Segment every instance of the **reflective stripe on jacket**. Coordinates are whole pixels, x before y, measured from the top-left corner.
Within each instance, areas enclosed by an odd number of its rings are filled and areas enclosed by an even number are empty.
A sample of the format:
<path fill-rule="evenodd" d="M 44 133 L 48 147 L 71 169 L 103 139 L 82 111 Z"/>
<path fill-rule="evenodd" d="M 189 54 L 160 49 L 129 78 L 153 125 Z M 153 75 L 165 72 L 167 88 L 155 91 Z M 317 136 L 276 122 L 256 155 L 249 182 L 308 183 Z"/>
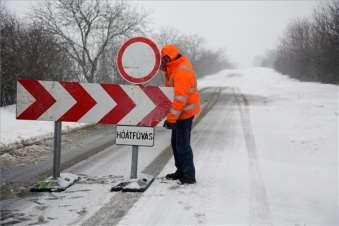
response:
<path fill-rule="evenodd" d="M 186 56 L 183 56 L 178 59 L 173 61 L 168 64 L 166 72 L 166 86 L 173 87 L 174 89 L 174 99 L 172 103 L 171 109 L 167 115 L 167 120 L 172 123 L 174 123 L 178 120 L 187 119 L 192 117 L 200 112 L 200 95 L 197 89 L 197 82 L 196 75 L 189 60 Z"/>

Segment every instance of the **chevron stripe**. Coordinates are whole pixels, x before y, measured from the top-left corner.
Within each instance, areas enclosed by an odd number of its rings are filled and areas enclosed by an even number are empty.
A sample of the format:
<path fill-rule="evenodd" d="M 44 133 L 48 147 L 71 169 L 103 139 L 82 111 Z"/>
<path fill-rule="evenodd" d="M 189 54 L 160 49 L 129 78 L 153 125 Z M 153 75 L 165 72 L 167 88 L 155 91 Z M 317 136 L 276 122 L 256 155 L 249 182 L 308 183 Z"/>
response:
<path fill-rule="evenodd" d="M 96 105 L 82 117 L 77 121 L 79 122 L 96 122 L 96 123 L 106 115 L 110 110 L 114 108 L 117 104 L 100 85 L 92 83 L 88 83 L 86 84 L 82 84 L 83 88 L 88 92 L 95 101 Z"/>
<path fill-rule="evenodd" d="M 41 81 L 35 80 L 18 80 L 17 85 L 17 119 L 48 121 L 63 121 L 110 124 L 115 125 L 151 126 L 153 127 L 159 125 L 159 122 L 163 120 L 170 107 L 173 96 L 173 92 L 172 88 L 162 87 L 109 84 L 80 83 L 74 82 Z"/>
<path fill-rule="evenodd" d="M 53 105 L 38 118 L 38 120 L 47 121 L 53 121 L 58 119 L 73 106 L 75 105 L 76 101 L 63 87 L 59 82 L 46 81 L 42 81 L 40 82 L 49 93 L 53 96 L 56 101 Z"/>
<path fill-rule="evenodd" d="M 139 86 L 133 86 L 121 85 L 122 89 L 128 94 L 136 105 L 134 109 L 127 114 L 119 123 L 119 124 L 124 125 L 137 125 L 155 106 L 154 104 L 149 98 L 142 90 Z"/>

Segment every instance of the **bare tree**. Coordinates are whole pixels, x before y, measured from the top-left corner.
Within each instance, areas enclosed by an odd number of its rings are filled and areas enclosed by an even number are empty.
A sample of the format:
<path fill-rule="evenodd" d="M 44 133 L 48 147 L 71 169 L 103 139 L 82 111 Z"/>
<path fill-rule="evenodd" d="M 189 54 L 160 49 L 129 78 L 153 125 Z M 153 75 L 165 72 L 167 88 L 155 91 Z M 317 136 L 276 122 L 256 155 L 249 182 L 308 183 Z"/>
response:
<path fill-rule="evenodd" d="M 177 45 L 183 52 L 183 53 L 189 57 L 192 62 L 193 63 L 197 61 L 200 56 L 201 51 L 203 48 L 204 43 L 205 45 L 205 40 L 201 37 L 197 35 L 189 35 L 180 33 L 178 30 L 168 27 L 164 28 L 162 28 L 159 33 L 155 35 L 155 37 L 158 43 L 162 46 L 169 43 L 173 43 Z"/>
<path fill-rule="evenodd" d="M 325 82 L 331 82 L 335 81 L 339 82 L 339 21 L 339 1 L 333 1 L 315 10 L 313 18 L 314 18 L 313 27 L 313 47 L 317 63 L 316 69 L 321 76 L 321 80 Z"/>
<path fill-rule="evenodd" d="M 1 81 L 0 86 L 1 96 L 0 105 L 7 105 L 15 103 L 16 85 L 16 78 L 47 80 L 73 80 L 76 75 L 72 68 L 72 64 L 70 59 L 66 54 L 65 47 L 58 43 L 53 36 L 49 34 L 41 24 L 37 23 L 23 23 L 9 13 L 4 6 L 0 8 L 0 51 Z"/>
<path fill-rule="evenodd" d="M 108 47 L 122 38 L 127 37 L 135 33 L 141 32 L 146 22 L 146 14 L 139 12 L 123 1 L 116 1 L 112 2 L 107 0 L 45 0 L 43 5 L 40 9 L 36 9 L 34 13 L 33 18 L 43 24 L 44 27 L 64 45 L 67 46 L 67 50 L 69 55 L 75 62 L 82 75 L 88 82 L 92 82 L 96 80 L 98 69 L 98 65 L 100 58 Z"/>
<path fill-rule="evenodd" d="M 300 78 L 304 77 L 306 74 L 310 76 L 313 71 L 309 71 L 311 65 L 314 60 L 314 55 L 311 48 L 312 42 L 312 26 L 310 22 L 306 19 L 299 19 L 292 22 L 288 27 L 285 36 L 281 41 L 280 47 L 285 51 L 288 56 L 289 65 L 286 69 L 290 71 L 290 73 L 294 74 Z"/>
<path fill-rule="evenodd" d="M 13 79 L 13 74 L 17 73 L 17 68 L 12 66 L 13 62 L 15 62 L 15 54 L 16 46 L 15 38 L 16 32 L 18 28 L 17 22 L 14 17 L 11 16 L 7 11 L 2 1 L 0 1 L 0 58 L 1 62 L 0 79 L 0 106 L 8 105 L 14 103 L 15 97 L 14 98 L 15 92 L 15 75 Z"/>
<path fill-rule="evenodd" d="M 315 9 L 313 16 L 310 20 L 302 19 L 292 21 L 290 25 L 287 28 L 276 51 L 276 58 L 274 66 L 278 71 L 302 80 L 313 81 L 317 81 L 329 83 L 339 83 L 339 23 L 339 0 L 335 1 L 327 2 Z"/>
<path fill-rule="evenodd" d="M 215 73 L 223 69 L 232 67 L 230 62 L 227 59 L 222 49 L 214 50 L 209 50 L 204 47 L 206 43 L 204 39 L 198 35 L 192 34 L 181 34 L 178 30 L 171 28 L 167 27 L 162 29 L 156 34 L 154 36 L 158 43 L 162 46 L 168 43 L 174 43 L 179 47 L 183 54 L 187 55 L 191 61 L 199 77 L 209 74 Z"/>
<path fill-rule="evenodd" d="M 178 41 L 180 38 L 181 33 L 178 30 L 171 27 L 162 27 L 159 32 L 153 35 L 155 40 L 157 41 L 158 45 L 163 46 L 166 44 L 171 43 L 178 43 Z"/>

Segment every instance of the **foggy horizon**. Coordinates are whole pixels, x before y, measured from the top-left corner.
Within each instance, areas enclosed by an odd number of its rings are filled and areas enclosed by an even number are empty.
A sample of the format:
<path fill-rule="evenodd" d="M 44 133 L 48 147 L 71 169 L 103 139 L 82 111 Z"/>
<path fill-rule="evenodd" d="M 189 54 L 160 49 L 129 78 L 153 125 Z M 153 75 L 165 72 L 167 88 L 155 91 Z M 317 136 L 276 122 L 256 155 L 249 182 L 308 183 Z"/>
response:
<path fill-rule="evenodd" d="M 326 1 L 313 0 L 301 1 L 179 1 L 128 1 L 131 5 L 135 5 L 142 8 L 150 13 L 149 18 L 151 29 L 158 30 L 163 27 L 168 27 L 176 29 L 184 34 L 195 34 L 200 36 L 205 39 L 207 47 L 214 49 L 221 49 L 225 50 L 226 54 L 233 63 L 239 67 L 247 67 L 252 66 L 256 57 L 264 55 L 267 50 L 276 48 L 280 38 L 289 22 L 297 18 L 309 18 L 312 14 L 315 7 Z M 30 12 L 32 7 L 37 4 L 39 0 L 32 1 L 12 0 L 11 1 L 5 0 L 6 5 L 10 11 L 21 17 Z"/>

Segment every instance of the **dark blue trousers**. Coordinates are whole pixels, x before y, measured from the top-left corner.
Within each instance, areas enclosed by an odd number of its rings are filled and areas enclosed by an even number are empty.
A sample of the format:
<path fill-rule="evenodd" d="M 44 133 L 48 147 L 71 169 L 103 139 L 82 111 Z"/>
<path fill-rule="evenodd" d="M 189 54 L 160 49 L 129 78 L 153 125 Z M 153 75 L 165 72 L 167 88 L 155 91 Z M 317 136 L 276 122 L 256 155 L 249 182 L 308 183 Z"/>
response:
<path fill-rule="evenodd" d="M 175 165 L 178 171 L 182 173 L 184 177 L 191 177 L 195 178 L 195 169 L 193 160 L 193 156 L 192 149 L 190 143 L 192 124 L 193 119 L 194 117 L 191 118 L 183 120 L 178 120 L 176 123 L 176 128 L 172 130 L 171 143 L 174 157 L 175 161 Z"/>

